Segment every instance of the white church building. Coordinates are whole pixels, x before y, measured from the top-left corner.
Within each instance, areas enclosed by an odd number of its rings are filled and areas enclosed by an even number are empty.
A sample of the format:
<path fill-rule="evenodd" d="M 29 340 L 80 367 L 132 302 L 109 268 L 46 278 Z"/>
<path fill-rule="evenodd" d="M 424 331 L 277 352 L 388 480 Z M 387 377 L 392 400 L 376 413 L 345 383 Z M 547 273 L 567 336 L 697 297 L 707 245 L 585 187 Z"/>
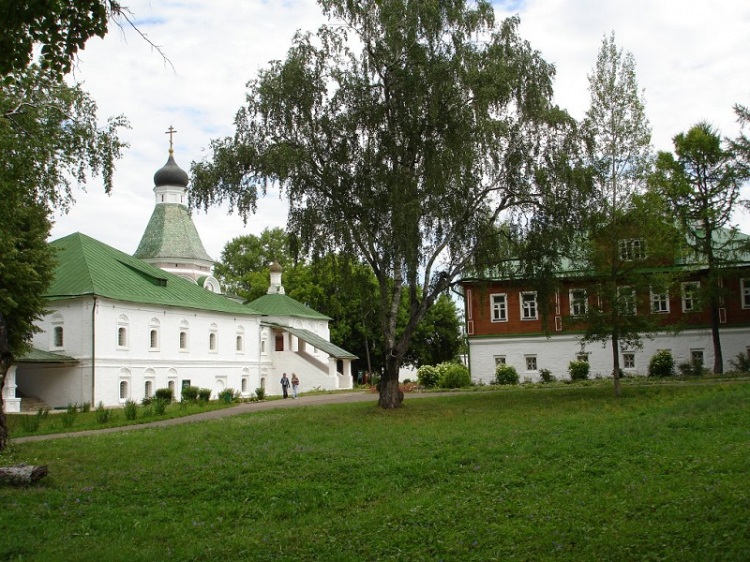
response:
<path fill-rule="evenodd" d="M 3 391 L 5 412 L 19 412 L 33 403 L 59 409 L 71 404 L 116 406 L 152 396 L 157 388 L 171 388 L 176 399 L 185 385 L 211 389 L 214 399 L 222 390 L 233 389 L 245 398 L 255 394 L 255 388 L 263 388 L 268 395 L 281 394 L 280 379 L 283 373 L 299 375 L 301 391 L 347 389 L 352 387 L 351 362 L 356 356 L 330 343 L 329 318 L 286 295 L 281 280 L 282 269 L 274 263 L 267 295 L 245 304 L 221 294 L 219 283 L 210 273 L 214 263 L 205 250 L 187 208 L 188 174 L 175 163 L 171 147 L 168 161 L 154 176 L 155 209 L 133 257 L 79 232 L 50 242 L 58 250 L 56 276 L 47 294 L 49 312 L 37 323 L 40 330 L 33 339 L 33 350 L 10 368 Z"/>

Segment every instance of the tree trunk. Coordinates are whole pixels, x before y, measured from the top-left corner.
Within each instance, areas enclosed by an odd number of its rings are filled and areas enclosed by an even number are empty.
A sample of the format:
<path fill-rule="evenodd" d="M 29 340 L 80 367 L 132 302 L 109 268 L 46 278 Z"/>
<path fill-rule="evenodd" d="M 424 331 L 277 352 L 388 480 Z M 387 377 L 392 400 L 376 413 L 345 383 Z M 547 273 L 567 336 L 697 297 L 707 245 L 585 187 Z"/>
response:
<path fill-rule="evenodd" d="M 3 393 L 4 386 L 7 372 L 11 366 L 12 358 L 8 341 L 7 326 L 3 314 L 0 312 L 0 452 L 6 449 L 8 442 L 8 432 L 5 414 L 4 412 Z"/>
<path fill-rule="evenodd" d="M 8 467 L 0 467 L 0 482 L 13 485 L 29 485 L 48 475 L 48 470 L 47 466 L 37 466 L 22 464 Z"/>
<path fill-rule="evenodd" d="M 399 374 L 400 360 L 391 354 L 388 354 L 384 373 L 379 384 L 379 400 L 378 404 L 381 408 L 388 409 L 393 409 L 401 407 L 404 397 L 403 393 L 399 387 Z"/>
<path fill-rule="evenodd" d="M 720 338 L 719 317 L 719 307 L 715 298 L 711 298 L 711 326 L 713 343 L 714 357 L 714 361 L 713 372 L 716 374 L 723 374 L 723 357 Z"/>
<path fill-rule="evenodd" d="M 614 397 L 619 398 L 621 394 L 620 376 L 619 353 L 619 337 L 617 332 L 615 331 L 612 335 L 613 372 L 614 392 Z"/>

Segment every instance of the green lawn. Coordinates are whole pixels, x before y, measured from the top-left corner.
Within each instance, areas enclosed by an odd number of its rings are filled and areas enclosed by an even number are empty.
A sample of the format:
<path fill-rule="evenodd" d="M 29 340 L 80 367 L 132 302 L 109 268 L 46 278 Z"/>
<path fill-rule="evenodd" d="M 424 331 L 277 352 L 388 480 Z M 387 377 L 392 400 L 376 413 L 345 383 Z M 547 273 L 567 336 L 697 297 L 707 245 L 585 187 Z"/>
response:
<path fill-rule="evenodd" d="M 15 445 L 0 458 L 0 464 L 48 464 L 50 476 L 31 488 L 0 488 L 0 560 L 46 561 L 279 560 L 361 561 L 572 560 L 750 561 L 750 382 L 686 385 L 627 386 L 617 401 L 608 385 L 468 393 L 460 396 L 408 399 L 401 411 L 385 412 L 368 403 L 307 407 L 255 413 L 199 424 Z"/>

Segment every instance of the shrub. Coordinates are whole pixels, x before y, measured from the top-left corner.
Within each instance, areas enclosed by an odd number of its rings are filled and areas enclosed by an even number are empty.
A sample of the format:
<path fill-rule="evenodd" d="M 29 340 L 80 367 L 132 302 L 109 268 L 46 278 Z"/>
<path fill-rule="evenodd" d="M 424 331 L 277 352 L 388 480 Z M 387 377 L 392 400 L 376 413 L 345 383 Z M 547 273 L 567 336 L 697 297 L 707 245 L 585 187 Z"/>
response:
<path fill-rule="evenodd" d="M 151 397 L 145 397 L 141 400 L 141 404 L 144 406 L 150 406 L 152 402 L 153 398 Z"/>
<path fill-rule="evenodd" d="M 233 389 L 229 388 L 222 391 L 218 394 L 218 399 L 222 402 L 228 404 L 232 403 L 237 397 L 238 395 Z"/>
<path fill-rule="evenodd" d="M 590 366 L 587 361 L 581 361 L 577 360 L 570 362 L 568 368 L 568 372 L 572 381 L 587 380 L 589 376 Z"/>
<path fill-rule="evenodd" d="M 439 381 L 438 385 L 442 388 L 461 388 L 471 386 L 471 379 L 469 369 L 463 365 L 456 363 L 443 363 L 437 366 L 437 369 L 439 373 Z"/>
<path fill-rule="evenodd" d="M 736 356 L 734 360 L 730 360 L 731 365 L 737 370 L 743 372 L 750 372 L 750 354 L 743 352 L 739 352 Z"/>
<path fill-rule="evenodd" d="M 198 391 L 198 399 L 203 402 L 209 402 L 211 394 L 211 390 L 206 388 L 200 388 Z"/>
<path fill-rule="evenodd" d="M 260 401 L 264 399 L 266 392 L 265 388 L 259 387 L 255 389 L 255 393 L 258 400 Z"/>
<path fill-rule="evenodd" d="M 89 402 L 83 402 L 80 410 L 82 413 L 86 413 L 90 412 L 91 408 L 91 403 Z"/>
<path fill-rule="evenodd" d="M 666 350 L 660 350 L 650 360 L 648 370 L 648 377 L 660 377 L 675 376 L 675 361 L 670 351 Z"/>
<path fill-rule="evenodd" d="M 495 383 L 499 385 L 513 385 L 518 384 L 520 379 L 515 367 L 505 364 L 498 364 L 495 370 Z"/>
<path fill-rule="evenodd" d="M 21 423 L 23 430 L 30 433 L 38 431 L 41 421 L 44 416 L 43 409 L 40 408 L 35 415 L 23 415 L 21 418 Z"/>
<path fill-rule="evenodd" d="M 160 388 L 155 391 L 154 395 L 155 399 L 160 400 L 167 401 L 165 402 L 170 403 L 173 401 L 174 397 L 172 389 L 168 388 Z"/>
<path fill-rule="evenodd" d="M 137 403 L 132 400 L 127 400 L 125 403 L 124 410 L 125 420 L 135 420 L 137 417 Z"/>
<path fill-rule="evenodd" d="M 95 411 L 96 418 L 98 422 L 102 424 L 107 423 L 113 419 L 113 414 L 112 410 L 104 407 L 103 402 L 100 401 Z"/>
<path fill-rule="evenodd" d="M 417 378 L 420 385 L 426 388 L 436 387 L 439 382 L 440 374 L 436 366 L 424 365 L 417 370 Z"/>
<path fill-rule="evenodd" d="M 695 377 L 702 376 L 708 373 L 708 371 L 703 365 L 700 361 L 686 361 L 678 365 L 678 370 L 682 376 L 691 377 Z"/>
<path fill-rule="evenodd" d="M 155 398 L 152 403 L 153 412 L 157 415 L 164 415 L 166 408 L 172 401 L 162 398 Z"/>
<path fill-rule="evenodd" d="M 541 380 L 543 383 L 547 383 L 554 382 L 556 378 L 550 373 L 552 372 L 548 369 L 544 368 L 539 370 L 539 372 Z"/>
<path fill-rule="evenodd" d="M 196 401 L 198 398 L 199 388 L 194 386 L 187 386 L 182 388 L 181 397 L 183 401 Z"/>

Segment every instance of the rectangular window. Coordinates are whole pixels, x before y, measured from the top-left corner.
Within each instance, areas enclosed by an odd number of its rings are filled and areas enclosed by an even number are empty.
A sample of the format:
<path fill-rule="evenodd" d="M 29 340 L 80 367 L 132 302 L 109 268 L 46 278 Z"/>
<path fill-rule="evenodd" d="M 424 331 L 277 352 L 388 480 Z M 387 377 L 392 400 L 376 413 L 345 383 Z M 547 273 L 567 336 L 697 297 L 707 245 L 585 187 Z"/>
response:
<path fill-rule="evenodd" d="M 623 314 L 628 314 L 637 315 L 637 308 L 635 290 L 631 287 L 625 286 L 623 287 L 618 287 L 617 292 L 620 309 Z"/>
<path fill-rule="evenodd" d="M 570 316 L 582 316 L 586 315 L 588 306 L 587 295 L 586 291 L 582 289 L 571 289 L 569 293 L 570 305 Z"/>
<path fill-rule="evenodd" d="M 625 239 L 618 242 L 619 247 L 620 259 L 623 261 L 628 261 L 641 260 L 646 257 L 644 240 L 640 239 Z"/>
<path fill-rule="evenodd" d="M 527 355 L 526 357 L 525 355 L 526 366 L 526 370 L 529 371 L 536 371 L 537 369 L 537 359 L 536 355 Z"/>
<path fill-rule="evenodd" d="M 691 364 L 703 366 L 704 364 L 704 351 L 701 349 L 692 349 L 691 352 Z"/>
<path fill-rule="evenodd" d="M 669 297 L 668 293 L 656 293 L 652 291 L 651 294 L 651 309 L 652 313 L 669 313 Z"/>
<path fill-rule="evenodd" d="M 536 300 L 537 292 L 523 292 L 521 295 L 521 320 L 533 320 L 537 319 L 537 302 Z"/>
<path fill-rule="evenodd" d="M 635 354 L 630 352 L 625 352 L 627 353 L 623 353 L 623 369 L 635 369 Z"/>
<path fill-rule="evenodd" d="M 507 298 L 505 294 L 493 294 L 491 297 L 491 322 L 502 322 L 507 321 Z"/>
<path fill-rule="evenodd" d="M 698 282 L 687 282 L 682 284 L 682 312 L 690 312 L 697 311 L 699 307 L 698 298 L 698 293 L 700 285 Z"/>
<path fill-rule="evenodd" d="M 750 279 L 741 279 L 742 303 L 742 308 L 746 309 L 750 308 Z"/>
<path fill-rule="evenodd" d="M 496 367 L 500 365 L 505 365 L 506 363 L 506 356 L 495 356 L 494 358 Z"/>
<path fill-rule="evenodd" d="M 576 357 L 577 361 L 586 362 L 587 364 L 589 360 L 589 356 L 587 352 L 580 352 L 582 353 L 578 353 Z"/>

